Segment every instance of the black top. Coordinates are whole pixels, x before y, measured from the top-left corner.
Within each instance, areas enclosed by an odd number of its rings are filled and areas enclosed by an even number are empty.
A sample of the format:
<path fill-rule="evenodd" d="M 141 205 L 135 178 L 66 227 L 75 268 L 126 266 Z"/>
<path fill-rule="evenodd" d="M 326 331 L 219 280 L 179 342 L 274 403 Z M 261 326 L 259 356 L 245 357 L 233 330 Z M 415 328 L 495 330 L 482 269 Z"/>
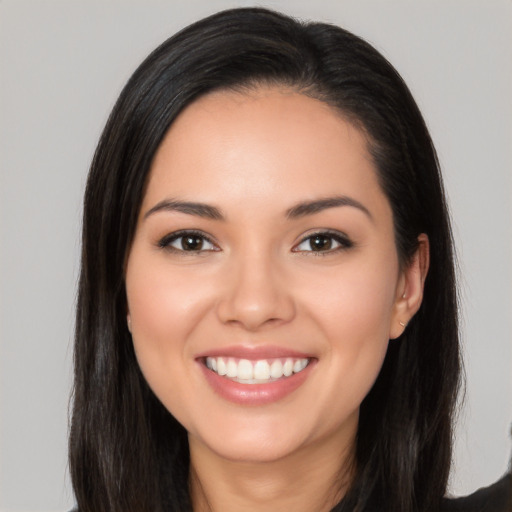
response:
<path fill-rule="evenodd" d="M 480 489 L 469 496 L 461 498 L 443 500 L 443 505 L 440 512 L 512 512 L 512 474 L 509 473 L 500 480 L 494 484 L 488 487 Z"/>
<path fill-rule="evenodd" d="M 494 484 L 488 487 L 480 489 L 474 493 L 466 497 L 458 498 L 444 498 L 440 512 L 512 512 L 512 474 L 508 473 L 500 480 Z M 69 512 L 78 512 L 76 508 Z M 381 512 L 393 512 L 384 510 Z"/>

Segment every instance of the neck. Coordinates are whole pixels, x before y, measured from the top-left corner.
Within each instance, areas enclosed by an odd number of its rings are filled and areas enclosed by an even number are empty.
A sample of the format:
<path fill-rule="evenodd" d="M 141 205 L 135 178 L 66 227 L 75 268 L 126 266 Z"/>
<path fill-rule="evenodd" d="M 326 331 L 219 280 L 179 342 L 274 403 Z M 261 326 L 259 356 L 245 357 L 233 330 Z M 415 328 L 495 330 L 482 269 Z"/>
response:
<path fill-rule="evenodd" d="M 274 510 L 292 510 L 296 512 L 328 512 L 342 499 L 353 476 L 355 436 L 347 443 L 334 445 L 333 442 L 320 441 L 277 460 L 261 462 L 234 461 L 225 459 L 212 452 L 199 441 L 189 436 L 191 463 L 190 488 L 194 512 L 228 512 L 244 510 L 255 512 Z"/>

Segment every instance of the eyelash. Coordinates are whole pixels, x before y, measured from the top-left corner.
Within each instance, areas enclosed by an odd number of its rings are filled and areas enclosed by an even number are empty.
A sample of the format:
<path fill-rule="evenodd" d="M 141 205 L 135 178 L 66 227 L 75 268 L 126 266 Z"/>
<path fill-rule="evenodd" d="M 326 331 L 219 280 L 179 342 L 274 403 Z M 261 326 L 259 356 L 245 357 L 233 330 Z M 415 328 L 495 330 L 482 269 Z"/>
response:
<path fill-rule="evenodd" d="M 346 235 L 336 231 L 324 230 L 310 234 L 305 237 L 293 248 L 293 252 L 297 252 L 310 253 L 315 256 L 325 256 L 352 248 L 354 244 Z M 304 242 L 310 241 L 310 248 L 311 246 L 311 240 L 316 237 L 323 237 L 328 240 L 336 242 L 339 246 L 334 248 L 330 248 L 326 250 L 322 250 L 316 251 L 312 249 L 308 251 L 298 249 Z"/>
<path fill-rule="evenodd" d="M 193 255 L 204 252 L 214 252 L 219 250 L 215 243 L 210 238 L 200 231 L 192 230 L 181 230 L 165 236 L 158 242 L 158 246 L 163 249 L 173 252 L 185 254 L 188 253 Z M 187 237 L 194 237 L 201 240 L 201 244 L 207 243 L 211 244 L 215 249 L 197 249 L 187 250 L 174 247 L 170 244 Z"/>
<path fill-rule="evenodd" d="M 207 252 L 215 252 L 220 250 L 218 247 L 210 238 L 200 231 L 194 230 L 181 230 L 167 235 L 158 241 L 158 247 L 173 252 L 184 254 L 188 253 L 192 255 Z M 297 245 L 292 248 L 292 252 L 309 253 L 315 256 L 323 256 L 352 248 L 354 244 L 347 236 L 337 231 L 324 230 L 310 234 L 302 239 Z M 205 242 L 215 247 L 212 249 L 203 249 L 203 248 L 187 250 L 182 248 L 173 247 L 172 244 L 177 241 L 186 237 L 195 238 L 200 240 L 203 246 Z M 306 242 L 312 240 L 316 237 L 323 237 L 332 243 L 332 240 L 338 244 L 338 247 L 315 251 L 312 247 L 310 241 L 310 246 L 311 250 L 297 249 Z"/>

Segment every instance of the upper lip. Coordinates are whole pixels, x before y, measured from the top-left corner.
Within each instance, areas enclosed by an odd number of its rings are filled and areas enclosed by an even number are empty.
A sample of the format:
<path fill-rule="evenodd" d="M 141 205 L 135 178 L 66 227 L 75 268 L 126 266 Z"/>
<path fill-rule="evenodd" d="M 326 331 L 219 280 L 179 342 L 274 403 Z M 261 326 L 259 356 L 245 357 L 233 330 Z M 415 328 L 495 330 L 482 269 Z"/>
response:
<path fill-rule="evenodd" d="M 198 359 L 209 357 L 232 357 L 238 359 L 257 360 L 279 358 L 296 358 L 301 359 L 308 358 L 312 358 L 311 354 L 306 353 L 283 347 L 270 345 L 247 346 L 239 345 L 208 350 L 196 355 L 197 360 Z"/>

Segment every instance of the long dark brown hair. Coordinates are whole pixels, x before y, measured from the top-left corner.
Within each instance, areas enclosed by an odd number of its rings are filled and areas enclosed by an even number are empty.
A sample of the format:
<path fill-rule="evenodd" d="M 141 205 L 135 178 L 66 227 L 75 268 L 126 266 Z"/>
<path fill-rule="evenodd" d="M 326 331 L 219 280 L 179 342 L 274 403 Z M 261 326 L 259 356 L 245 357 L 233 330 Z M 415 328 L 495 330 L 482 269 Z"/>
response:
<path fill-rule="evenodd" d="M 397 251 L 404 266 L 416 249 L 418 234 L 426 232 L 430 241 L 430 269 L 426 280 L 423 304 L 401 337 L 391 343 L 376 384 L 362 403 L 356 449 L 357 469 L 350 489 L 335 511 L 370 511 L 376 506 L 392 512 L 422 512 L 436 510 L 445 492 L 451 461 L 452 427 L 460 376 L 457 306 L 451 233 L 436 153 L 421 113 L 402 79 L 389 62 L 364 40 L 338 27 L 321 23 L 304 23 L 264 8 L 226 10 L 197 22 L 168 39 L 141 64 L 123 90 L 107 122 L 90 169 L 84 201 L 82 256 L 76 319 L 74 395 L 70 439 L 70 469 L 79 512 L 190 511 L 188 488 L 189 459 L 187 433 L 154 396 L 139 370 L 127 326 L 124 264 L 130 247 L 152 159 L 166 133 L 180 111 L 204 93 L 217 89 L 242 89 L 262 85 L 282 85 L 325 102 L 365 131 L 383 191 L 392 206 Z"/>

